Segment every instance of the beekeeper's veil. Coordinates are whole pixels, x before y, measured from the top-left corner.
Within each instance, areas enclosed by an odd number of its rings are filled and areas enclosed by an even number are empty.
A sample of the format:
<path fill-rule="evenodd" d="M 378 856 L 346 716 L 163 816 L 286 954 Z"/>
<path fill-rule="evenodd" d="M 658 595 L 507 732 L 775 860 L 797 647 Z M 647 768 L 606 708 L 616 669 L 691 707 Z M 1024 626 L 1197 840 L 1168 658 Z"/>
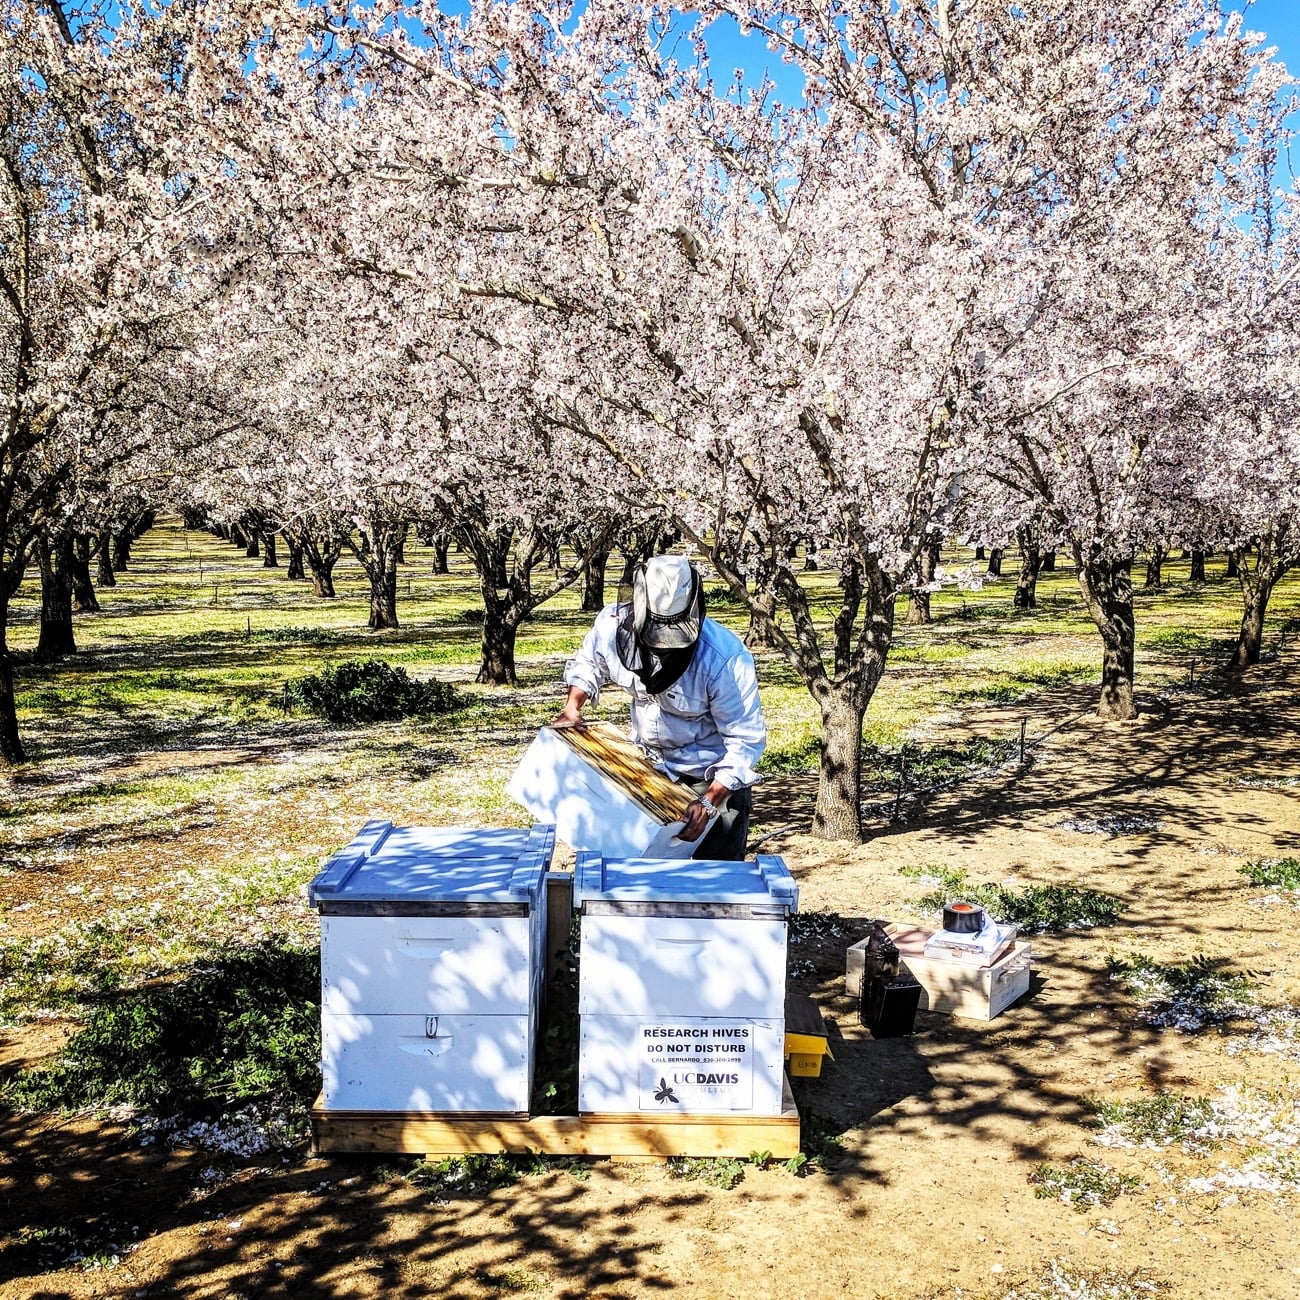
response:
<path fill-rule="evenodd" d="M 681 677 L 693 659 L 704 618 L 703 582 L 685 556 L 656 556 L 637 568 L 633 578 L 632 598 L 623 608 L 616 640 L 619 657 L 626 668 L 637 676 L 651 695 L 664 691 Z"/>

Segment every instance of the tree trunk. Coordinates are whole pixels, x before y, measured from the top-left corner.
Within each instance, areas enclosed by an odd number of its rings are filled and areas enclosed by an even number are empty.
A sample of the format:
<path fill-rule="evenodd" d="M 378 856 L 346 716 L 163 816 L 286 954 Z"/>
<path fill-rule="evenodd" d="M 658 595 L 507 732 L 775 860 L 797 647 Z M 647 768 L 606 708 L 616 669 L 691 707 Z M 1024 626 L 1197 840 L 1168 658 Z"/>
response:
<path fill-rule="evenodd" d="M 50 663 L 77 652 L 73 630 L 72 539 L 70 531 L 63 529 L 52 539 L 42 537 L 37 546 L 41 580 L 41 608 L 39 641 L 34 656 L 39 663 Z"/>
<path fill-rule="evenodd" d="M 1144 584 L 1144 590 L 1162 590 L 1162 573 L 1163 563 L 1168 554 L 1167 549 L 1154 545 L 1147 560 Z"/>
<path fill-rule="evenodd" d="M 250 558 L 257 558 L 260 554 L 260 545 L 258 533 L 254 530 L 250 530 L 246 535 L 245 557 Z"/>
<path fill-rule="evenodd" d="M 7 649 L 0 647 L 0 760 L 7 764 L 17 764 L 27 761 L 18 728 L 11 659 Z"/>
<path fill-rule="evenodd" d="M 981 545 L 975 548 L 974 559 L 978 561 L 986 560 L 986 547 Z"/>
<path fill-rule="evenodd" d="M 432 537 L 430 543 L 434 552 L 434 559 L 432 565 L 432 574 L 437 575 L 449 575 L 449 559 L 450 541 L 446 534 L 439 533 Z"/>
<path fill-rule="evenodd" d="M 382 568 L 376 564 L 376 572 L 371 573 L 370 610 L 368 628 L 373 631 L 397 629 L 399 625 L 397 614 L 397 564 L 395 552 L 391 552 L 383 557 Z"/>
<path fill-rule="evenodd" d="M 90 535 L 74 534 L 72 552 L 70 574 L 74 612 L 85 613 L 93 613 L 101 611 L 91 578 L 90 567 Z"/>
<path fill-rule="evenodd" d="M 19 732 L 16 713 L 16 703 L 11 660 L 7 647 L 6 634 L 8 610 L 11 590 L 16 588 L 22 576 L 21 564 L 15 572 L 0 572 L 0 760 L 7 764 L 17 764 L 27 761 Z"/>
<path fill-rule="evenodd" d="M 1026 525 L 1017 529 L 1017 538 L 1021 555 L 1021 563 L 1012 605 L 1016 609 L 1031 609 L 1036 607 L 1036 583 L 1041 568 L 1043 556 L 1038 544 L 1038 536 L 1033 527 Z"/>
<path fill-rule="evenodd" d="M 931 623 L 931 593 L 927 590 L 917 590 L 910 593 L 906 621 L 910 625 L 925 625 Z M 940 561 L 940 543 L 936 541 L 929 544 L 921 552 L 919 557 L 921 580 L 927 587 L 931 584 Z"/>
<path fill-rule="evenodd" d="M 314 596 L 324 599 L 335 599 L 336 593 L 332 578 L 332 572 L 334 565 L 334 561 L 313 561 L 309 560 L 309 565 Z"/>
<path fill-rule="evenodd" d="M 866 705 L 860 702 L 860 694 L 852 689 L 832 688 L 819 701 L 822 726 L 822 741 L 819 782 L 813 822 L 813 834 L 821 838 L 858 842 L 862 839 L 861 816 L 861 741 Z"/>
<path fill-rule="evenodd" d="M 605 606 L 605 596 L 606 570 L 610 552 L 610 548 L 597 548 L 588 554 L 582 566 L 582 597 L 581 610 L 585 613 L 599 613 Z"/>
<path fill-rule="evenodd" d="M 156 521 L 155 510 L 145 509 L 138 512 L 126 526 L 114 533 L 111 564 L 116 573 L 127 572 L 132 545 L 151 529 Z"/>
<path fill-rule="evenodd" d="M 279 567 L 276 544 L 276 536 L 273 532 L 267 531 L 262 534 L 263 557 L 263 568 L 274 568 Z"/>
<path fill-rule="evenodd" d="M 1074 549 L 1079 584 L 1089 611 L 1101 635 L 1103 646 L 1103 676 L 1097 716 L 1109 720 L 1129 720 L 1136 717 L 1133 686 L 1135 630 L 1132 601 L 1131 558 L 1112 560 L 1093 555 L 1085 556 L 1080 544 L 1076 543 Z"/>
<path fill-rule="evenodd" d="M 515 660 L 515 653 L 518 625 L 509 618 L 506 612 L 507 602 L 485 600 L 480 663 L 476 683 L 512 687 L 518 684 Z"/>
<path fill-rule="evenodd" d="M 1243 610 L 1238 640 L 1228 665 L 1231 670 L 1239 671 L 1260 662 L 1265 615 L 1272 585 L 1261 582 L 1256 584 L 1254 591 L 1248 594 L 1244 593 Z"/>
<path fill-rule="evenodd" d="M 1237 576 L 1242 593 L 1243 611 L 1238 640 L 1228 664 L 1230 670 L 1239 671 L 1260 662 L 1266 609 L 1273 590 L 1289 567 L 1284 545 L 1285 539 L 1270 531 L 1262 536 L 1256 549 L 1256 561 L 1252 569 L 1249 549 L 1228 553 L 1236 562 Z"/>
<path fill-rule="evenodd" d="M 989 553 L 988 558 L 987 572 L 990 577 L 1000 577 L 1002 572 L 1003 548 L 992 548 Z"/>
<path fill-rule="evenodd" d="M 1203 550 L 1191 550 L 1190 578 L 1191 582 L 1205 582 L 1205 562 L 1208 554 Z"/>
<path fill-rule="evenodd" d="M 290 545 L 299 547 L 310 574 L 314 594 L 319 598 L 326 599 L 334 598 L 336 594 L 332 578 L 333 568 L 343 548 L 344 540 L 327 525 L 318 536 L 308 524 L 291 524 L 285 526 L 284 533 Z"/>
<path fill-rule="evenodd" d="M 1040 572 L 1055 572 L 1057 556 L 1057 552 L 1054 548 L 1043 552 L 1040 567 Z"/>
<path fill-rule="evenodd" d="M 769 590 L 761 590 L 755 593 L 750 608 L 750 621 L 744 640 L 746 646 L 751 649 L 760 648 L 772 648 L 776 646 L 775 623 L 778 602 L 775 593 Z"/>
<path fill-rule="evenodd" d="M 400 546 L 405 537 L 408 526 L 404 523 L 399 525 L 373 525 L 361 533 L 361 541 L 355 544 L 349 539 L 349 544 L 361 563 L 370 581 L 370 610 L 368 624 L 371 631 L 395 629 L 399 626 L 397 614 L 397 571 Z"/>
<path fill-rule="evenodd" d="M 99 587 L 104 588 L 111 588 L 117 585 L 112 563 L 112 538 L 110 533 L 104 532 L 98 535 L 97 554 L 98 558 L 96 580 Z"/>
<path fill-rule="evenodd" d="M 1235 550 L 1228 550 L 1226 558 L 1226 567 L 1225 576 L 1229 578 L 1240 578 L 1240 570 L 1239 553 Z"/>
<path fill-rule="evenodd" d="M 608 538 L 603 531 L 589 539 L 587 545 L 576 552 L 574 562 L 539 591 L 533 587 L 533 570 L 554 552 L 554 539 L 548 531 L 535 525 L 517 534 L 513 525 L 493 526 L 481 515 L 467 509 L 455 532 L 473 558 L 479 581 L 484 617 L 479 670 L 475 681 L 485 685 L 516 686 L 515 645 L 518 629 L 534 609 L 580 579 L 584 559 L 589 550 L 606 546 Z"/>
<path fill-rule="evenodd" d="M 289 558 L 286 573 L 287 580 L 305 580 L 304 553 L 302 545 L 288 540 Z"/>

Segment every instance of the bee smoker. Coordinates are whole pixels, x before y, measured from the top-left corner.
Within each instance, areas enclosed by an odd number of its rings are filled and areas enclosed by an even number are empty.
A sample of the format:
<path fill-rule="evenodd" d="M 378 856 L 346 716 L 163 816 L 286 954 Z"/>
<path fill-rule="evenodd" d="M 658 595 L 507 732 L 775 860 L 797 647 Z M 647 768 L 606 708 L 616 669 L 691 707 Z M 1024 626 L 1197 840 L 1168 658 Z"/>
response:
<path fill-rule="evenodd" d="M 910 1035 L 913 1031 L 915 1015 L 919 1005 L 921 986 L 900 964 L 899 952 L 887 933 L 884 922 L 877 919 L 872 922 L 864 955 L 864 965 L 861 989 L 860 1022 L 877 1038 Z"/>

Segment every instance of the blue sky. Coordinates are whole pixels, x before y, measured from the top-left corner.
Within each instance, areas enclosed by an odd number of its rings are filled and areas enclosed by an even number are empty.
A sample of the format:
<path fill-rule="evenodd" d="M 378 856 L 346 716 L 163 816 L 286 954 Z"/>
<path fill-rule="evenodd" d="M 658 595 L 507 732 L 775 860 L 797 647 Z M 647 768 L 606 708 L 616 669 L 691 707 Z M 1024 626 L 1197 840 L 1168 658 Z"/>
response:
<path fill-rule="evenodd" d="M 1256 0 L 1248 5 L 1247 0 L 1221 0 L 1224 9 L 1247 10 L 1247 30 L 1263 32 L 1268 38 L 1267 44 L 1278 46 L 1278 56 L 1294 76 L 1300 77 L 1300 0 Z M 743 67 L 751 77 L 768 67 L 775 79 L 780 80 L 780 61 L 767 50 L 763 41 L 756 37 L 742 39 L 734 23 L 719 23 L 716 38 L 709 41 L 717 75 L 721 79 L 733 67 Z"/>
<path fill-rule="evenodd" d="M 715 79 L 720 83 L 727 81 L 733 68 L 744 68 L 748 84 L 757 81 L 766 68 L 778 84 L 777 96 L 798 97 L 797 79 L 783 67 L 779 57 L 768 51 L 763 40 L 755 36 L 742 38 L 735 24 L 727 20 L 715 24 L 715 30 L 709 41 Z M 1277 47 L 1277 56 L 1296 80 L 1300 82 L 1300 0 L 1219 0 L 1223 8 L 1247 12 L 1247 30 L 1263 33 L 1267 39 L 1263 44 Z M 1300 175 L 1300 150 L 1293 152 L 1292 169 Z M 1283 160 L 1279 168 L 1280 178 L 1285 184 L 1288 174 L 1287 162 Z M 1300 121 L 1292 118 L 1295 129 L 1300 133 Z"/>
<path fill-rule="evenodd" d="M 1247 25 L 1250 30 L 1261 31 L 1267 35 L 1269 44 L 1275 44 L 1278 48 L 1278 56 L 1286 65 L 1293 76 L 1300 76 L 1300 4 L 1295 0 L 1258 0 L 1248 8 Z M 1231 7 L 1241 9 L 1247 7 L 1240 3 L 1234 3 Z"/>

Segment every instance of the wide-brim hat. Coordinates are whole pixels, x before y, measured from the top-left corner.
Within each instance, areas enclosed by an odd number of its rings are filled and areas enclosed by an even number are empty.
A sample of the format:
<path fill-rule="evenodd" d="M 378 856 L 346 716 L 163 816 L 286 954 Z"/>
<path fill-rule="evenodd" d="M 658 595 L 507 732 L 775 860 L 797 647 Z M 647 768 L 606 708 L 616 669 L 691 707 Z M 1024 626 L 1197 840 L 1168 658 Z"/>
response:
<path fill-rule="evenodd" d="M 633 581 L 633 612 L 636 635 L 641 644 L 656 650 L 673 650 L 690 648 L 698 640 L 703 617 L 703 588 L 698 574 L 685 556 L 654 556 L 636 571 Z"/>

